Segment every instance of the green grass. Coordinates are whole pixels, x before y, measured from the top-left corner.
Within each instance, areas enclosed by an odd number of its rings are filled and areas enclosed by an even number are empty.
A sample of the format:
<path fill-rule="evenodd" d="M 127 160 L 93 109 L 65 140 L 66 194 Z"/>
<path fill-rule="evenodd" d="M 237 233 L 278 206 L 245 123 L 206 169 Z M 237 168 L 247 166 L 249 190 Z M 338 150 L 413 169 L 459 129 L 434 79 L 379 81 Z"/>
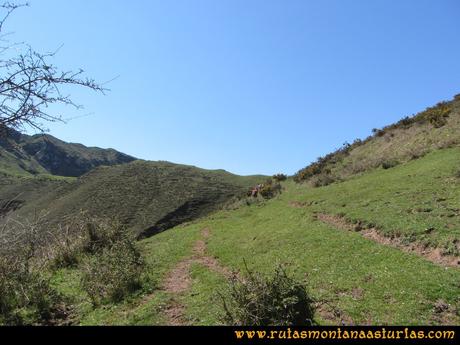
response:
<path fill-rule="evenodd" d="M 75 307 L 76 323 L 83 325 L 152 325 L 166 323 L 161 313 L 161 309 L 167 304 L 171 297 L 168 293 L 161 290 L 162 281 L 167 273 L 181 260 L 191 255 L 193 243 L 199 238 L 199 226 L 190 225 L 186 228 L 181 226 L 173 232 L 167 233 L 169 236 L 160 235 L 155 237 L 155 242 L 151 238 L 140 242 L 141 249 L 146 258 L 147 269 L 142 289 L 126 300 L 117 304 L 108 304 L 93 308 L 89 298 L 80 285 L 80 273 L 78 269 L 61 269 L 54 273 L 53 283 L 60 293 L 67 297 Z"/>
<path fill-rule="evenodd" d="M 276 198 L 262 204 L 254 204 L 230 211 L 219 211 L 204 219 L 180 226 L 140 242 L 148 263 L 148 285 L 126 301 L 93 309 L 88 299 L 78 286 L 78 271 L 60 271 L 54 279 L 63 293 L 76 301 L 79 323 L 89 325 L 116 324 L 155 325 L 169 323 L 162 311 L 173 298 L 184 305 L 186 322 L 199 325 L 215 325 L 221 323 L 223 310 L 217 292 L 225 293 L 229 287 L 226 278 L 197 263 L 193 264 L 191 269 L 192 287 L 178 297 L 160 289 L 165 276 L 180 261 L 191 256 L 194 243 L 200 238 L 203 227 L 211 229 L 211 235 L 207 240 L 207 253 L 217 258 L 221 264 L 233 270 L 244 271 L 243 258 L 252 270 L 268 273 L 279 263 L 286 264 L 289 273 L 298 279 L 305 279 L 314 298 L 323 302 L 356 324 L 419 324 L 460 323 L 458 314 L 460 290 L 460 269 L 438 266 L 416 255 L 370 241 L 359 234 L 336 229 L 315 219 L 314 212 L 343 213 L 346 217 L 374 222 L 384 232 L 392 232 L 394 228 L 403 233 L 414 233 L 422 239 L 424 227 L 433 226 L 439 231 L 433 232 L 433 240 L 441 243 L 447 239 L 459 239 L 458 218 L 440 216 L 460 203 L 458 181 L 454 176 L 459 165 L 460 149 L 440 150 L 419 160 L 387 170 L 377 170 L 346 182 L 315 189 L 287 181 L 282 194 Z M 439 299 L 451 305 L 452 314 L 442 319 L 432 309 Z M 330 319 L 317 312 L 316 319 L 321 324 L 339 323 L 341 319 Z M 417 213 L 405 212 L 409 204 L 411 208 L 432 207 L 434 211 Z M 301 208 L 290 206 L 292 200 L 312 204 Z M 445 227 L 454 221 L 455 228 Z M 444 202 L 436 202 L 441 197 Z"/>
<path fill-rule="evenodd" d="M 365 239 L 358 233 L 342 231 L 315 220 L 313 214 L 318 211 L 337 211 L 337 206 L 346 216 L 366 219 L 374 222 L 387 231 L 396 224 L 400 231 L 412 232 L 431 223 L 433 217 L 425 214 L 409 219 L 406 213 L 400 212 L 400 201 L 403 205 L 422 206 L 426 196 L 433 194 L 432 181 L 443 181 L 439 192 L 449 205 L 458 205 L 459 197 L 454 187 L 456 182 L 451 180 L 459 155 L 459 149 L 448 149 L 429 155 L 422 159 L 388 170 L 378 170 L 344 183 L 314 189 L 288 182 L 282 195 L 262 205 L 254 205 L 231 211 L 222 211 L 192 225 L 174 229 L 154 237 L 144 242 L 151 261 L 161 260 L 165 252 L 158 249 L 180 238 L 179 234 L 196 233 L 199 229 L 207 227 L 211 229 L 211 236 L 208 240 L 208 251 L 224 265 L 232 269 L 243 270 L 243 257 L 251 269 L 267 273 L 273 270 L 277 262 L 287 263 L 289 272 L 299 279 L 306 279 L 315 299 L 326 302 L 357 323 L 388 324 L 435 324 L 440 322 L 433 311 L 433 304 L 439 300 L 449 303 L 453 309 L 458 308 L 460 289 L 460 269 L 439 267 L 421 257 Z M 196 264 L 192 269 L 193 284 L 189 292 L 180 297 L 186 308 L 186 318 L 194 323 L 208 325 L 219 324 L 222 310 L 215 291 L 225 291 L 227 284 L 225 279 Z M 308 201 L 318 201 L 312 207 L 294 208 L 289 205 L 291 200 Z M 440 241 L 447 238 L 460 238 L 455 230 L 450 233 L 446 230 L 433 237 Z M 446 323 L 459 323 L 458 315 L 442 321 Z M 333 323 L 337 321 L 323 319 L 319 313 L 316 317 L 320 323 Z M 451 218 L 435 217 L 439 221 L 435 225 L 441 228 L 442 221 Z M 185 246 L 189 252 L 193 244 L 192 237 L 187 237 L 190 241 Z M 401 192 L 407 199 L 401 201 L 394 192 Z M 407 175 L 410 171 L 412 176 L 406 184 Z M 367 205 L 369 199 L 374 202 L 374 206 Z M 363 289 L 359 294 L 353 293 L 358 289 Z"/>
<path fill-rule="evenodd" d="M 156 224 L 180 225 L 140 242 L 148 266 L 143 288 L 122 302 L 94 308 L 80 285 L 80 271 L 76 269 L 63 269 L 53 273 L 53 284 L 75 307 L 75 322 L 84 325 L 157 325 L 169 323 L 164 311 L 172 300 L 183 304 L 185 322 L 200 325 L 221 324 L 223 309 L 217 292 L 225 294 L 229 286 L 226 278 L 197 263 L 192 264 L 190 274 L 192 283 L 189 290 L 177 296 L 161 288 L 166 276 L 180 261 L 190 257 L 195 242 L 200 239 L 202 229 L 209 228 L 212 234 L 207 240 L 207 253 L 231 270 L 244 271 L 244 259 L 253 271 L 271 273 L 279 262 L 287 265 L 287 271 L 297 279 L 306 280 L 313 298 L 334 310 L 347 322 L 362 324 L 460 324 L 460 268 L 438 266 L 422 257 L 371 241 L 358 233 L 340 230 L 317 220 L 316 213 L 340 215 L 351 221 L 360 221 L 376 227 L 383 234 L 442 248 L 446 254 L 459 255 L 460 227 L 460 150 L 458 146 L 460 119 L 458 102 L 444 127 L 432 129 L 429 124 L 415 125 L 408 129 L 396 128 L 359 146 L 333 168 L 331 173 L 345 176 L 346 181 L 318 188 L 289 181 L 283 183 L 283 193 L 272 200 L 248 204 L 235 201 L 233 209 L 217 211 L 225 202 L 261 180 L 263 176 L 240 177 L 223 171 L 211 171 L 165 162 L 151 162 L 137 161 L 123 165 L 97 168 L 78 179 L 16 177 L 8 176 L 0 180 L 0 191 L 3 200 L 20 196 L 27 203 L 13 215 L 24 218 L 39 210 L 51 209 L 50 219 L 57 219 L 81 209 L 90 209 L 95 215 L 120 218 L 133 232 L 140 233 Z M 331 317 L 319 311 L 315 319 L 321 324 L 338 324 L 341 317 Z M 382 159 L 397 160 L 402 163 L 388 169 L 375 168 Z M 441 301 L 450 305 L 449 312 L 441 315 L 434 312 L 434 305 Z M 20 169 L 10 169 L 0 164 L 0 171 L 20 175 Z M 411 159 L 420 152 L 423 158 Z M 293 202 L 305 206 L 293 208 Z"/>
<path fill-rule="evenodd" d="M 191 270 L 192 286 L 190 290 L 184 294 L 180 300 L 186 307 L 186 320 L 189 324 L 205 326 L 222 324 L 224 313 L 222 306 L 222 300 L 219 293 L 224 294 L 227 292 L 227 281 L 225 277 L 199 264 L 193 264 Z"/>
<path fill-rule="evenodd" d="M 376 225 L 385 233 L 389 235 L 401 235 L 436 246 L 447 247 L 460 239 L 460 180 L 454 176 L 460 165 L 460 148 L 453 148 L 434 152 L 421 159 L 412 161 L 402 166 L 385 170 L 381 169 L 345 182 L 317 189 L 310 189 L 307 193 L 298 195 L 294 200 L 310 204 L 309 210 L 337 214 L 343 214 L 351 220 L 360 220 Z"/>

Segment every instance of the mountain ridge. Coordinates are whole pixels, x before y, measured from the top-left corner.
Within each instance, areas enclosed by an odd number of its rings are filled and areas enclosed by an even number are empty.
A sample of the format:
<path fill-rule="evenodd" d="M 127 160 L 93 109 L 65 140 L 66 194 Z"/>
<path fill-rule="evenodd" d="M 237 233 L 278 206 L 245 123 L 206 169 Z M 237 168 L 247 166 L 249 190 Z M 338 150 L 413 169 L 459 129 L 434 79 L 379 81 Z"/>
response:
<path fill-rule="evenodd" d="M 32 176 L 42 174 L 48 174 L 57 176 L 74 177 L 80 176 L 101 165 L 114 165 L 127 163 L 136 160 L 136 158 L 120 152 L 112 148 L 104 149 L 97 147 L 88 147 L 82 144 L 76 143 L 69 143 L 48 134 L 42 134 L 30 135 L 24 134 L 8 128 L 7 136 L 0 138 L 0 172 L 11 174 L 27 176 Z"/>

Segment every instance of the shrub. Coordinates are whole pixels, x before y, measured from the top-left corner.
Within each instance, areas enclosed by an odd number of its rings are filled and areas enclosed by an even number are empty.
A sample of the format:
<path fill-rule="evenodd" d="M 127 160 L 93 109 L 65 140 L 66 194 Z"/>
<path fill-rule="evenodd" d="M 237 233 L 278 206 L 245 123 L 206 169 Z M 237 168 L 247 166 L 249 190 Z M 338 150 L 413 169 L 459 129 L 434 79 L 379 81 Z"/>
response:
<path fill-rule="evenodd" d="M 53 237 L 49 246 L 49 256 L 51 260 L 52 267 L 55 269 L 65 267 L 72 267 L 77 266 L 84 254 L 96 254 L 120 241 L 124 241 L 126 236 L 128 236 L 128 232 L 116 221 L 93 217 L 89 218 L 86 214 L 82 213 L 68 220 L 64 225 L 60 225 L 57 231 L 50 233 Z"/>
<path fill-rule="evenodd" d="M 409 159 L 413 160 L 418 159 L 422 157 L 427 154 L 428 150 L 426 148 L 420 147 L 413 147 L 408 150 L 408 153 Z"/>
<path fill-rule="evenodd" d="M 262 186 L 259 191 L 260 194 L 263 198 L 268 199 L 272 198 L 276 195 L 281 192 L 281 187 L 280 183 L 276 182 L 275 183 L 272 179 L 268 179 Z"/>
<path fill-rule="evenodd" d="M 71 245 L 71 241 L 67 241 L 69 243 L 62 246 L 55 247 L 53 256 L 53 260 L 51 261 L 51 265 L 52 269 L 57 270 L 55 269 L 65 268 L 76 267 L 80 261 L 79 256 L 80 252 L 79 248 Z"/>
<path fill-rule="evenodd" d="M 82 287 L 88 294 L 94 306 L 107 302 L 117 302 L 121 300 L 126 296 L 141 287 L 144 264 L 142 257 L 133 240 L 125 238 L 103 249 L 98 253 L 87 258 L 83 268 Z"/>
<path fill-rule="evenodd" d="M 310 182 L 311 182 L 311 185 L 316 188 L 317 187 L 326 186 L 335 182 L 336 180 L 331 174 L 327 173 L 323 174 L 321 174 L 313 177 Z"/>
<path fill-rule="evenodd" d="M 447 123 L 447 119 L 449 116 L 453 108 L 453 102 L 447 102 L 443 101 L 432 107 L 429 107 L 425 110 L 411 117 L 407 117 L 401 120 L 395 124 L 385 127 L 385 129 L 401 128 L 406 128 L 411 126 L 412 124 L 417 123 L 421 124 L 429 122 L 435 127 L 438 128 L 443 126 Z"/>
<path fill-rule="evenodd" d="M 55 269 L 71 267 L 75 267 L 79 264 L 85 244 L 87 241 L 85 230 L 86 223 L 82 221 L 78 215 L 77 217 L 73 218 L 64 225 L 59 225 L 57 231 L 50 233 L 52 237 L 51 242 L 49 245 L 48 256 L 51 268 Z"/>
<path fill-rule="evenodd" d="M 86 222 L 85 226 L 86 230 L 86 236 L 83 245 L 84 252 L 92 254 L 98 253 L 105 249 L 110 247 L 119 242 L 131 241 L 128 231 L 118 222 L 104 219 L 93 218 Z"/>
<path fill-rule="evenodd" d="M 249 271 L 246 267 L 247 273 L 245 279 L 233 279 L 231 283 L 229 301 L 222 295 L 221 295 L 225 312 L 224 323 L 231 325 L 264 326 L 312 325 L 314 323 L 313 318 L 314 314 L 313 301 L 309 296 L 304 284 L 289 277 L 282 266 L 278 266 L 270 277 Z"/>
<path fill-rule="evenodd" d="M 443 246 L 443 255 L 447 255 L 458 256 L 460 255 L 460 243 L 457 241 L 459 240 L 449 240 L 451 241 L 446 241 Z"/>
<path fill-rule="evenodd" d="M 447 123 L 447 119 L 444 117 L 437 114 L 432 116 L 429 119 L 430 123 L 436 128 L 438 128 L 442 127 Z"/>
<path fill-rule="evenodd" d="M 406 116 L 397 123 L 397 125 L 398 127 L 407 128 L 411 126 L 414 122 L 413 118 Z"/>
<path fill-rule="evenodd" d="M 28 258 L 23 256 L 15 257 L 2 256 L 0 259 L 0 324 L 13 325 L 21 325 L 48 324 L 51 320 L 56 318 L 64 303 L 60 295 L 51 287 L 49 279 L 39 268 L 32 269 Z"/>
<path fill-rule="evenodd" d="M 386 160 L 381 163 L 382 168 L 385 169 L 389 169 L 394 167 L 398 165 L 399 163 L 398 161 L 394 160 Z"/>
<path fill-rule="evenodd" d="M 340 149 L 323 157 L 319 157 L 316 162 L 313 163 L 297 172 L 294 176 L 294 181 L 299 183 L 308 180 L 312 177 L 316 175 L 325 174 L 330 174 L 332 166 L 342 161 L 349 153 L 353 148 L 362 145 L 363 141 L 359 141 L 352 144 L 344 143 Z"/>
<path fill-rule="evenodd" d="M 452 104 L 448 102 L 440 102 L 434 107 L 428 108 L 425 112 L 425 116 L 429 121 L 435 128 L 439 128 L 445 125 L 452 109 Z"/>
<path fill-rule="evenodd" d="M 374 128 L 373 130 L 372 128 L 372 132 L 375 136 L 379 137 L 383 137 L 384 136 L 386 132 L 385 129 L 380 129 Z"/>
<path fill-rule="evenodd" d="M 279 173 L 281 174 L 275 174 L 273 177 L 274 180 L 278 182 L 281 182 L 287 180 L 287 175 L 283 174 Z"/>

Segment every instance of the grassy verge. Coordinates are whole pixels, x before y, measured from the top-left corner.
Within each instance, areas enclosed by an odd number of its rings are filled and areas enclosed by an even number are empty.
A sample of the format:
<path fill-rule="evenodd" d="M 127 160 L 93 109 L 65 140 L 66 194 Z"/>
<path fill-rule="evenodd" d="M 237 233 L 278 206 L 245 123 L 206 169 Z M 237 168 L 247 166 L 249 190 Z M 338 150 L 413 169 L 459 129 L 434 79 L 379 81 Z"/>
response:
<path fill-rule="evenodd" d="M 459 324 L 460 269 L 440 267 L 418 256 L 368 240 L 357 233 L 338 230 L 315 219 L 315 212 L 339 213 L 350 219 L 358 219 L 373 223 L 389 234 L 396 230 L 422 240 L 428 235 L 424 230 L 429 227 L 434 228 L 429 235 L 434 244 L 439 244 L 460 239 L 458 217 L 448 216 L 456 212 L 460 204 L 459 181 L 455 174 L 459 167 L 460 150 L 456 148 L 438 151 L 418 160 L 386 170 L 377 170 L 342 183 L 314 189 L 288 182 L 284 184 L 285 189 L 281 195 L 262 204 L 254 204 L 230 211 L 221 211 L 193 224 L 178 227 L 143 241 L 142 246 L 148 262 L 151 286 L 144 289 L 142 293 L 121 304 L 90 310 L 85 307 L 85 298 L 75 286 L 73 272 L 63 272 L 58 285 L 67 295 L 81 298 L 80 320 L 81 324 L 166 324 L 162 311 L 172 296 L 159 289 L 165 276 L 179 261 L 192 255 L 192 248 L 202 228 L 209 228 L 211 234 L 207 241 L 207 253 L 217 258 L 221 264 L 233 270 L 243 270 L 245 258 L 251 270 L 269 273 L 279 262 L 288 264 L 288 272 L 298 280 L 306 279 L 314 298 L 330 310 L 317 312 L 317 322 L 324 324 L 336 324 L 343 320 L 347 323 L 370 324 Z M 194 324 L 212 325 L 219 324 L 222 311 L 216 292 L 225 290 L 227 286 L 225 278 L 196 263 L 191 270 L 192 284 L 190 290 L 176 298 L 185 306 L 184 318 Z M 303 207 L 292 207 L 292 201 L 302 203 Z M 431 211 L 414 211 L 430 207 Z M 447 306 L 440 311 L 439 304 Z"/>

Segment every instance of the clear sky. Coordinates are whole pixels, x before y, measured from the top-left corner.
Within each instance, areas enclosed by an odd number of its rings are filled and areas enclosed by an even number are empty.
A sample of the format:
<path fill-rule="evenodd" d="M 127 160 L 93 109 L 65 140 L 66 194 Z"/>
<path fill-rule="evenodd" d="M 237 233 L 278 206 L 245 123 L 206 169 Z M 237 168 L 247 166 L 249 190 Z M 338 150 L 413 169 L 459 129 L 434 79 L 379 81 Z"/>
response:
<path fill-rule="evenodd" d="M 460 1 L 456 0 L 347 0 L 217 0 L 129 0 L 30 0 L 31 7 L 18 10 L 4 29 L 15 32 L 15 41 L 26 41 L 39 51 L 51 51 L 64 44 L 54 62 L 64 68 L 84 68 L 90 76 L 102 82 L 119 76 L 107 86 L 112 90 L 104 96 L 77 89 L 72 92 L 76 102 L 84 105 L 86 109 L 76 112 L 70 108 L 64 109 L 67 117 L 81 116 L 65 124 L 50 124 L 50 133 L 64 140 L 92 146 L 111 147 L 142 159 L 165 160 L 213 169 L 222 168 L 238 174 L 293 173 L 310 162 L 349 141 L 368 136 L 372 128 L 384 126 L 423 109 L 460 92 Z"/>

